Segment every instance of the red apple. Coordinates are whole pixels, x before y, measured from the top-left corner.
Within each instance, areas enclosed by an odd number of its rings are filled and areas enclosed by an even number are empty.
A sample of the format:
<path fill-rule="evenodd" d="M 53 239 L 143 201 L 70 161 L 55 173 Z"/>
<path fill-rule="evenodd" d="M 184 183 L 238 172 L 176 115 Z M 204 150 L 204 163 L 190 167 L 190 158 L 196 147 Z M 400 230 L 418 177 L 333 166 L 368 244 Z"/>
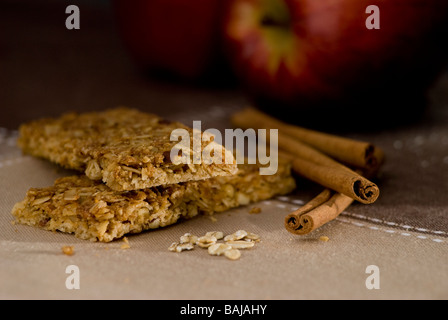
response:
<path fill-rule="evenodd" d="M 118 23 L 119 30 L 130 53 L 140 67 L 186 79 L 196 79 L 201 77 L 218 62 L 220 53 L 219 44 L 221 1 L 219 0 L 114 0 L 114 9 Z"/>
<path fill-rule="evenodd" d="M 319 111 L 325 110 L 336 115 L 355 111 L 360 116 L 368 116 L 372 114 L 370 107 L 376 108 L 395 100 L 405 104 L 405 99 L 417 92 L 423 92 L 431 85 L 443 68 L 448 58 L 448 2 L 435 0 L 230 0 L 224 27 L 224 35 L 227 48 L 236 72 L 256 104 L 270 111 L 290 110 Z M 379 29 L 367 29 L 365 20 L 372 14 L 365 11 L 369 5 L 376 5 L 379 10 Z M 370 101 L 374 105 L 368 107 Z"/>

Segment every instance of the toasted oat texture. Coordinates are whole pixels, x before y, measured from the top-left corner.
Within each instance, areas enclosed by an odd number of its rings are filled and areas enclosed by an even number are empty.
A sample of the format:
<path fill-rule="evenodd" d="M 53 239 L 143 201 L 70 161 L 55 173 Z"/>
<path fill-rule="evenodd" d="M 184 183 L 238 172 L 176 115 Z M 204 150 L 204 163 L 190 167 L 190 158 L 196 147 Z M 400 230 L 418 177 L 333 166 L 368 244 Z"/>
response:
<path fill-rule="evenodd" d="M 255 165 L 240 165 L 236 175 L 150 188 L 136 191 L 115 191 L 98 181 L 91 180 L 85 176 L 72 176 L 58 179 L 53 186 L 45 188 L 33 188 L 28 191 L 25 199 L 15 205 L 12 212 L 18 223 L 34 226 L 49 230 L 74 233 L 78 238 L 107 242 L 131 233 L 138 233 L 145 230 L 163 227 L 173 224 L 183 219 L 194 217 L 200 213 L 211 214 L 291 192 L 295 187 L 295 182 L 291 175 L 290 164 L 280 163 L 276 175 L 259 175 L 259 167 Z"/>
<path fill-rule="evenodd" d="M 237 249 L 236 249 L 225 250 L 224 254 L 228 259 L 233 260 L 238 260 L 240 258 L 241 254 L 241 252 Z"/>
<path fill-rule="evenodd" d="M 199 180 L 217 176 L 233 175 L 238 168 L 232 154 L 219 145 L 210 137 L 208 141 L 197 142 L 198 148 L 193 148 L 193 130 L 178 122 L 170 122 L 157 116 L 126 108 L 118 108 L 106 111 L 77 114 L 73 113 L 67 114 L 55 119 L 51 118 L 36 120 L 21 126 L 18 144 L 24 152 L 50 160 L 66 168 L 73 169 L 83 172 L 92 180 L 101 180 L 114 190 L 120 191 L 141 189 L 161 185 L 171 184 L 193 180 Z M 170 141 L 170 136 L 174 129 L 186 129 L 190 136 L 190 157 L 192 164 L 175 164 L 171 162 L 170 151 L 182 140 Z M 206 160 L 199 164 L 193 164 L 194 159 L 201 159 L 202 152 L 206 146 L 209 150 L 222 151 L 222 159 L 230 159 L 234 163 L 226 164 L 224 160 L 220 164 L 216 163 L 206 164 Z M 214 152 L 203 153 L 213 156 Z"/>

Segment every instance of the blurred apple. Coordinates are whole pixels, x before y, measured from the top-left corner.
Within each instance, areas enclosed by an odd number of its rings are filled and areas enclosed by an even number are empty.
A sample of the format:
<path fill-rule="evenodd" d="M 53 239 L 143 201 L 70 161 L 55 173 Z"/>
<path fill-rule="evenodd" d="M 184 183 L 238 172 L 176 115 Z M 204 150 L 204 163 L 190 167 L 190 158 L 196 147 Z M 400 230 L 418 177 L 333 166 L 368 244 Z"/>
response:
<path fill-rule="evenodd" d="M 382 107 L 407 112 L 407 103 L 415 102 L 417 95 L 421 97 L 443 69 L 448 57 L 448 1 L 431 0 L 229 0 L 224 28 L 225 42 L 235 70 L 250 96 L 258 106 L 283 116 L 291 118 L 291 110 L 303 110 L 301 117 L 305 119 L 307 114 L 323 118 L 323 111 L 332 116 L 354 114 L 359 117 L 373 116 Z M 367 29 L 366 21 L 372 13 L 365 10 L 371 5 L 376 5 L 379 10 L 379 29 Z"/>
<path fill-rule="evenodd" d="M 220 57 L 219 37 L 221 24 L 220 16 L 222 11 L 221 0 L 114 0 L 113 5 L 118 24 L 119 31 L 130 53 L 139 67 L 161 74 L 173 76 L 190 80 L 194 80 L 204 76 L 218 64 Z"/>

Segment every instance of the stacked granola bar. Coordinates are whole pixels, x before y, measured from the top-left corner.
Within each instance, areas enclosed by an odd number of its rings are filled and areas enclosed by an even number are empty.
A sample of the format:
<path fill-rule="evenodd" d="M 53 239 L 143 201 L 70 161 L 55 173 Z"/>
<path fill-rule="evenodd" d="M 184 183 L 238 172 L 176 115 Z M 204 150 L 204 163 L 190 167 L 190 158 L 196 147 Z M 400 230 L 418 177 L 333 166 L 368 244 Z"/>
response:
<path fill-rule="evenodd" d="M 47 159 L 67 168 L 78 170 L 83 174 L 57 179 L 53 186 L 42 188 L 31 188 L 23 201 L 15 205 L 12 212 L 17 222 L 49 230 L 72 233 L 79 238 L 107 242 L 122 237 L 126 234 L 167 226 L 202 213 L 211 214 L 291 192 L 296 186 L 291 174 L 289 162 L 280 162 L 276 175 L 266 176 L 259 175 L 259 165 L 242 165 L 223 163 L 177 165 L 170 162 L 169 153 L 176 143 L 170 140 L 170 133 L 176 128 L 191 129 L 179 123 L 167 121 L 157 116 L 126 108 L 119 108 L 102 112 L 93 112 L 81 114 L 68 114 L 56 119 L 41 119 L 21 126 L 19 144 L 24 152 Z M 203 141 L 202 151 L 208 144 L 214 141 Z M 220 146 L 224 155 L 230 151 Z M 192 156 L 196 150 L 191 150 Z"/>

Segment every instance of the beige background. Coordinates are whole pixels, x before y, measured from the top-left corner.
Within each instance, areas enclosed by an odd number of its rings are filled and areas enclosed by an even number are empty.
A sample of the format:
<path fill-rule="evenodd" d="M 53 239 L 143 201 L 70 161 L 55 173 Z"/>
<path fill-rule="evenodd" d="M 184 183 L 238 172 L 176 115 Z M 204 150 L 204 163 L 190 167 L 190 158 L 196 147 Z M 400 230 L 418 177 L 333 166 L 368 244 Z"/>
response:
<path fill-rule="evenodd" d="M 9 147 L 3 142 L 3 151 L 0 166 L 0 277 L 0 298 L 7 299 L 274 299 L 448 299 L 446 263 L 448 255 L 448 242 L 444 234 L 434 234 L 412 231 L 412 226 L 401 228 L 389 222 L 374 223 L 367 218 L 351 212 L 350 208 L 338 218 L 307 236 L 295 236 L 284 230 L 283 219 L 288 213 L 304 203 L 299 193 L 256 204 L 263 210 L 258 214 L 249 214 L 250 206 L 215 215 L 216 222 L 206 215 L 166 228 L 128 237 L 130 249 L 121 249 L 122 240 L 106 244 L 80 240 L 71 235 L 51 232 L 20 225 L 13 225 L 10 211 L 15 202 L 20 201 L 28 188 L 50 185 L 55 178 L 68 173 L 45 161 L 21 155 L 15 147 Z M 219 230 L 227 234 L 242 229 L 259 234 L 262 240 L 249 250 L 243 251 L 240 260 L 231 261 L 223 257 L 210 256 L 205 249 L 197 247 L 193 251 L 174 253 L 167 250 L 168 246 L 186 232 L 201 235 L 208 231 Z M 64 284 L 68 276 L 65 271 L 68 265 L 77 265 L 80 271 L 80 290 L 68 290 Z M 380 271 L 380 289 L 367 289 L 365 283 L 369 274 L 365 273 L 367 265 L 377 265 Z M 66 256 L 60 251 L 63 245 L 72 245 L 75 249 L 74 256 Z M 330 237 L 328 242 L 319 241 L 320 236 Z M 14 136 L 3 141 L 13 142 Z"/>

